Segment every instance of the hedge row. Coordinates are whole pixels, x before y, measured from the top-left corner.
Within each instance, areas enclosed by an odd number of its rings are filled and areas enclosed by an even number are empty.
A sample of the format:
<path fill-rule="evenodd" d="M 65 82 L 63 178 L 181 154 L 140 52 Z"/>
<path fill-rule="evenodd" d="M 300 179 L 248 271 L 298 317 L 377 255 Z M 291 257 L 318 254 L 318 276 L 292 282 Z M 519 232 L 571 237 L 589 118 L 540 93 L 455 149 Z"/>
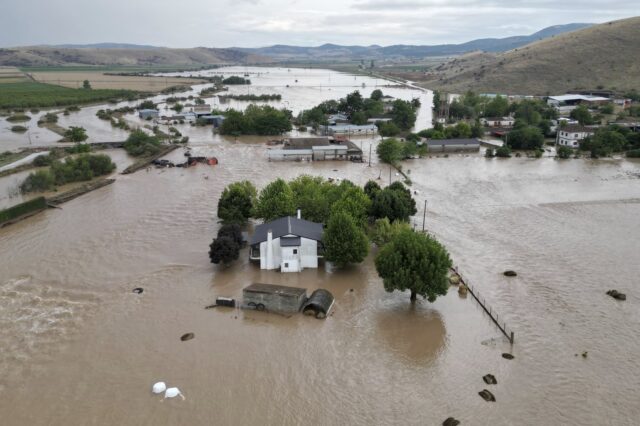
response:
<path fill-rule="evenodd" d="M 0 224 L 13 220 L 27 214 L 35 212 L 46 209 L 47 205 L 45 197 L 39 197 L 34 199 L 17 205 L 0 211 Z"/>

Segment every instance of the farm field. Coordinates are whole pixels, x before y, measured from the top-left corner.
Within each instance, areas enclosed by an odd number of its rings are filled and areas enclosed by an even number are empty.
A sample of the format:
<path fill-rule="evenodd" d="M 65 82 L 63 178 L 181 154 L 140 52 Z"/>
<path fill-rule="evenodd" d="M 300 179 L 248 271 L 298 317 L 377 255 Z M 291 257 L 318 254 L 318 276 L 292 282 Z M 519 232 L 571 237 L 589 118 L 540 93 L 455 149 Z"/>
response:
<path fill-rule="evenodd" d="M 82 88 L 84 80 L 89 81 L 93 89 L 119 89 L 152 92 L 158 92 L 170 87 L 174 86 L 196 84 L 205 82 L 204 80 L 193 78 L 163 77 L 131 76 L 107 75 L 102 71 L 87 70 L 83 71 L 41 71 L 29 73 L 35 80 L 42 83 L 53 84 L 70 88 Z M 119 72 L 134 72 L 126 70 L 116 70 Z"/>
<path fill-rule="evenodd" d="M 52 107 L 106 101 L 113 99 L 134 99 L 139 93 L 129 90 L 95 90 L 75 89 L 49 84 L 27 81 L 22 82 L 4 83 L 0 83 L 0 109 L 42 107 Z"/>

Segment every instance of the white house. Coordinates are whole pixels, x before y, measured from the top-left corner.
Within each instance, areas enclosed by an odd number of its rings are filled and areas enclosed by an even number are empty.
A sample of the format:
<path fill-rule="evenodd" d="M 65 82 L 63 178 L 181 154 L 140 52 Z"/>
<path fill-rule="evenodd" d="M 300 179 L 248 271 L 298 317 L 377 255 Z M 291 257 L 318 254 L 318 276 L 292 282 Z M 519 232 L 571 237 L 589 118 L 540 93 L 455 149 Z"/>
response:
<path fill-rule="evenodd" d="M 290 216 L 277 219 L 257 226 L 254 233 L 250 239 L 250 261 L 260 261 L 260 269 L 271 270 L 280 269 L 281 272 L 299 272 L 306 268 L 318 268 L 318 259 L 323 257 L 323 246 L 322 241 L 323 225 L 302 219 L 299 210 L 297 217 Z"/>
<path fill-rule="evenodd" d="M 587 128 L 579 125 L 569 125 L 562 128 L 558 129 L 557 134 L 557 144 L 563 146 L 567 146 L 573 148 L 579 148 L 580 142 L 586 138 L 595 134 L 595 129 L 591 128 Z"/>
<path fill-rule="evenodd" d="M 500 128 L 509 127 L 513 127 L 514 123 L 515 123 L 515 119 L 511 117 L 489 117 L 487 118 L 483 118 L 480 120 L 482 125 L 488 127 L 502 127 Z"/>
<path fill-rule="evenodd" d="M 595 96 L 575 94 L 566 94 L 568 95 L 552 96 L 548 97 L 547 102 L 548 105 L 553 107 L 561 113 L 567 114 L 569 113 L 580 105 L 585 105 L 589 107 L 601 105 L 611 102 L 609 98 Z"/>

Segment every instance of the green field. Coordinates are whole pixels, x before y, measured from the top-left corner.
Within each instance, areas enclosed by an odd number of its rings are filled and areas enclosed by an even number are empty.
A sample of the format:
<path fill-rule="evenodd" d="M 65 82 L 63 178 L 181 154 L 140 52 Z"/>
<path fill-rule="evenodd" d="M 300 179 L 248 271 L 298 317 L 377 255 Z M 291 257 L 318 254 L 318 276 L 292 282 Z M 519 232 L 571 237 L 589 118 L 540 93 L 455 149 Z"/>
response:
<path fill-rule="evenodd" d="M 207 69 L 217 68 L 218 67 L 213 65 L 203 66 L 191 66 L 187 65 L 183 66 L 177 65 L 157 65 L 135 66 L 119 66 L 115 65 L 107 66 L 108 65 L 102 66 L 98 65 L 94 66 L 90 65 L 78 65 L 74 66 L 64 66 L 20 67 L 20 71 L 28 73 L 33 72 L 51 72 L 74 71 L 96 71 L 122 73 L 128 73 L 163 72 L 193 71 Z"/>
<path fill-rule="evenodd" d="M 106 101 L 114 99 L 133 99 L 137 98 L 138 92 L 127 90 L 95 89 L 97 90 L 75 89 L 42 83 L 32 82 L 22 82 L 20 83 L 12 83 L 0 84 L 0 109 L 17 108 L 46 107 L 52 107 Z"/>

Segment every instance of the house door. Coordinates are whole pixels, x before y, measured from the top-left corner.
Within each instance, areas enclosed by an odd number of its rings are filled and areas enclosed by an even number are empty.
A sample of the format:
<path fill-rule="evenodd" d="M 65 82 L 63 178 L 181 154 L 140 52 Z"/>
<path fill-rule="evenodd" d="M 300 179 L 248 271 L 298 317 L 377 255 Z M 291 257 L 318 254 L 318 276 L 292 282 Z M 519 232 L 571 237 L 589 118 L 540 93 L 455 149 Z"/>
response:
<path fill-rule="evenodd" d="M 286 259 L 282 261 L 281 266 L 281 272 L 300 272 L 299 260 L 294 258 L 289 258 L 291 259 Z"/>

